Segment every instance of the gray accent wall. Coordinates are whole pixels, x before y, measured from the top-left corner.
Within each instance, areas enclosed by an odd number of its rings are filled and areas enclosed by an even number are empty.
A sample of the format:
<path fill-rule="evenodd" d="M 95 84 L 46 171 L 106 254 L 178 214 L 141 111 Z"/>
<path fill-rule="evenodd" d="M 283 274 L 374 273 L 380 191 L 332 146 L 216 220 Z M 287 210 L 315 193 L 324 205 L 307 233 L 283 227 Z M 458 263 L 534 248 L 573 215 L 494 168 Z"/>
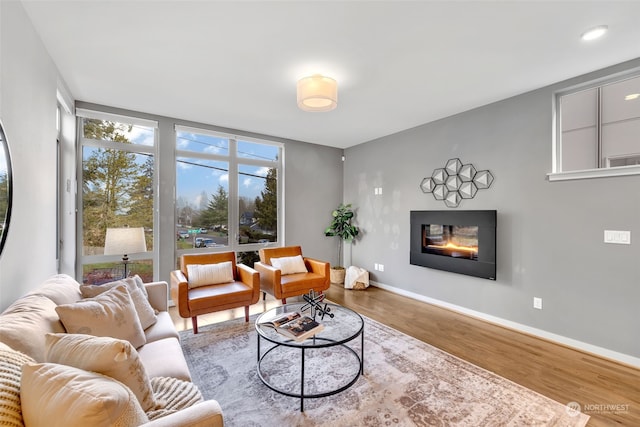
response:
<path fill-rule="evenodd" d="M 362 236 L 352 248 L 352 264 L 367 268 L 373 281 L 394 290 L 503 320 L 636 358 L 640 357 L 640 317 L 637 313 L 640 296 L 639 252 L 640 238 L 640 175 L 555 182 L 549 182 L 545 177 L 552 169 L 553 91 L 640 65 L 640 59 L 465 112 L 347 149 L 344 174 L 345 202 L 354 204 Z M 473 199 L 462 201 L 457 210 L 497 209 L 497 280 L 493 281 L 409 265 L 409 211 L 414 210 L 446 210 L 444 203 L 421 191 L 419 183 L 437 168 L 444 167 L 447 160 L 456 157 L 480 170 L 489 169 L 496 179 L 490 189 L 480 190 Z M 615 245 L 602 243 L 605 230 L 631 230 L 631 245 Z M 543 310 L 533 309 L 533 297 L 543 297 Z M 384 265 L 384 272 L 374 270 L 375 262 Z M 382 187 L 382 195 L 373 194 L 376 187 Z"/>

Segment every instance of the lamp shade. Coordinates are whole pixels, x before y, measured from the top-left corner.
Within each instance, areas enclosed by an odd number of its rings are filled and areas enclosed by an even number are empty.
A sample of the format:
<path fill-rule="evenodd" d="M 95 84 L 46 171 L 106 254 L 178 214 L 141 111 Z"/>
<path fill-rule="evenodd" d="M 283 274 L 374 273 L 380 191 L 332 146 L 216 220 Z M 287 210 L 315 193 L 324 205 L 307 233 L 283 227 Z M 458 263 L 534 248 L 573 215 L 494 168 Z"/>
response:
<path fill-rule="evenodd" d="M 105 240 L 104 255 L 125 255 L 134 253 L 147 252 L 144 230 L 144 228 L 139 227 L 137 228 L 107 228 Z"/>
<path fill-rule="evenodd" d="M 330 111 L 336 108 L 337 104 L 337 82 L 332 78 L 320 75 L 313 75 L 300 79 L 297 83 L 297 104 L 299 108 L 305 111 L 318 112 L 323 112 Z"/>

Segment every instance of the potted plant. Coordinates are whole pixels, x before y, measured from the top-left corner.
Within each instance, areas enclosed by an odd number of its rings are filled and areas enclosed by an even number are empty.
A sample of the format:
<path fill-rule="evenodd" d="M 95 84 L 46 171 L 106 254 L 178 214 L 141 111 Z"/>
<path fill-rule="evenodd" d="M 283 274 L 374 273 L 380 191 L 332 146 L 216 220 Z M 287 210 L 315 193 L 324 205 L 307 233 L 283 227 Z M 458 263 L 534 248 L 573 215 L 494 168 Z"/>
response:
<path fill-rule="evenodd" d="M 339 238 L 338 249 L 338 265 L 342 260 L 342 254 L 343 242 L 351 243 L 355 237 L 359 234 L 359 227 L 350 224 L 355 215 L 350 204 L 340 204 L 338 208 L 332 212 L 332 221 L 325 231 L 325 236 L 335 236 Z M 345 273 L 344 266 L 336 265 L 331 267 L 330 275 L 332 283 L 344 283 Z"/>

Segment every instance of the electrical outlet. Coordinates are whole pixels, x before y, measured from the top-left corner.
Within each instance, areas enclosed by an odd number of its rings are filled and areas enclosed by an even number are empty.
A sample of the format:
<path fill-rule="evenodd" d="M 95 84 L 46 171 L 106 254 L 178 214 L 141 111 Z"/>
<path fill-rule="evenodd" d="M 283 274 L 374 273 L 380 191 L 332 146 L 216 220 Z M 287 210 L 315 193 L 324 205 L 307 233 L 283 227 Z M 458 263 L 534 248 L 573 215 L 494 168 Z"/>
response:
<path fill-rule="evenodd" d="M 379 270 L 379 265 L 378 263 L 374 263 L 374 270 L 377 271 Z"/>
<path fill-rule="evenodd" d="M 533 300 L 533 307 L 536 309 L 542 310 L 542 298 L 536 297 L 534 297 Z"/>
<path fill-rule="evenodd" d="M 377 265 L 379 266 L 379 271 L 383 272 L 384 270 L 384 265 L 382 264 Z"/>

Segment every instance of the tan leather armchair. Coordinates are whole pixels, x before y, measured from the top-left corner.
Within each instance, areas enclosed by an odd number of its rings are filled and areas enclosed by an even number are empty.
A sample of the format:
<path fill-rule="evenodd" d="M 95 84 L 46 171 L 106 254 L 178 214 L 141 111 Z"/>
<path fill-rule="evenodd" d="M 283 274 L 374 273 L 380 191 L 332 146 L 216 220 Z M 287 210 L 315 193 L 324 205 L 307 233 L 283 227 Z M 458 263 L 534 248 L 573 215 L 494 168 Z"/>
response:
<path fill-rule="evenodd" d="M 271 262 L 271 258 L 291 257 L 303 254 L 300 246 L 285 247 L 263 248 L 259 250 L 260 261 L 254 263 L 254 267 L 260 274 L 260 286 L 264 299 L 268 293 L 278 299 L 281 299 L 283 304 L 286 304 L 286 298 L 305 294 L 312 290 L 318 292 L 322 292 L 328 289 L 330 285 L 329 263 L 317 260 L 311 258 L 303 257 L 307 272 L 282 275 L 280 270 L 272 266 Z"/>
<path fill-rule="evenodd" d="M 196 254 L 180 256 L 180 270 L 176 270 L 171 273 L 171 296 L 179 311 L 180 317 L 192 319 L 194 335 L 198 333 L 197 316 L 200 315 L 245 306 L 245 321 L 248 321 L 249 313 L 249 306 L 256 303 L 259 299 L 260 285 L 259 275 L 257 271 L 243 264 L 236 264 L 236 256 L 234 252 L 224 252 L 220 253 Z M 233 282 L 202 286 L 189 289 L 187 264 L 216 264 L 231 260 L 234 278 Z"/>

